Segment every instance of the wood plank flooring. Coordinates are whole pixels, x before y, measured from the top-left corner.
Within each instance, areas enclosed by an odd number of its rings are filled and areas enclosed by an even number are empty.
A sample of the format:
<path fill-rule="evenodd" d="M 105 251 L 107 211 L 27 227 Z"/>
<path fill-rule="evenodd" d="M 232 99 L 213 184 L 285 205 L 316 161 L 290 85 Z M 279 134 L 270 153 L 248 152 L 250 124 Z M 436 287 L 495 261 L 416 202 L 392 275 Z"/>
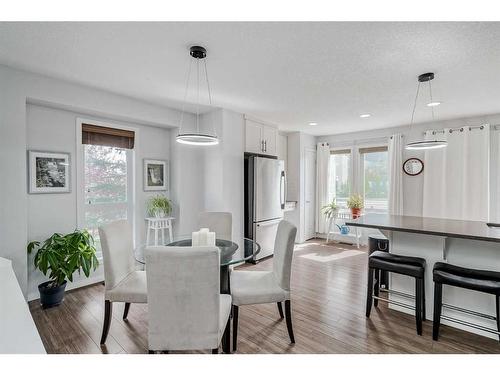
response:
<path fill-rule="evenodd" d="M 294 255 L 292 275 L 292 314 L 296 344 L 290 344 L 284 320 L 280 320 L 276 304 L 240 307 L 237 353 L 500 353 L 500 342 L 442 325 L 440 341 L 434 342 L 431 337 L 431 322 L 424 322 L 423 336 L 416 335 L 414 318 L 406 314 L 387 309 L 383 302 L 373 309 L 370 319 L 365 318 L 366 269 L 367 259 L 366 249 L 339 244 L 326 244 L 321 240 L 313 240 L 297 246 Z M 99 284 L 67 292 L 62 306 L 42 311 L 37 300 L 30 302 L 30 309 L 48 353 L 147 353 L 147 305 L 131 304 L 128 321 L 121 320 L 124 304 L 115 303 L 110 331 L 106 345 L 101 348 L 99 344 L 102 326 L 104 303 L 103 298 L 104 286 Z M 272 268 L 272 258 L 253 266 L 247 265 L 241 267 L 257 270 L 267 270 Z"/>

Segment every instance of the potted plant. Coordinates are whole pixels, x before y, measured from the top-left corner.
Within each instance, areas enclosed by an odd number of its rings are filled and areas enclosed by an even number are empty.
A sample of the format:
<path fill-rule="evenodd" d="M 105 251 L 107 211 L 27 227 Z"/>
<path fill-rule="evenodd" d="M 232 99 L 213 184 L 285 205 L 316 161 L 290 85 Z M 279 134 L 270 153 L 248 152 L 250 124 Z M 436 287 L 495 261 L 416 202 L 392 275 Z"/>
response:
<path fill-rule="evenodd" d="M 72 233 L 64 235 L 55 233 L 41 244 L 37 241 L 30 242 L 27 247 L 29 255 L 36 247 L 38 249 L 34 258 L 34 264 L 44 275 L 49 277 L 49 281 L 44 282 L 38 286 L 42 308 L 47 308 L 59 305 L 63 301 L 65 288 L 68 280 L 73 282 L 73 275 L 77 270 L 80 275 L 82 270 L 87 278 L 93 269 L 94 272 L 99 263 L 96 254 L 96 250 L 93 237 L 87 230 L 76 230 Z"/>
<path fill-rule="evenodd" d="M 350 208 L 353 216 L 353 220 L 359 217 L 361 213 L 361 211 L 364 207 L 364 201 L 361 195 L 357 194 L 355 194 L 350 197 L 347 202 L 347 207 Z"/>
<path fill-rule="evenodd" d="M 329 219 L 333 217 L 337 214 L 338 210 L 338 207 L 336 203 L 336 202 L 335 198 L 332 202 L 326 205 L 321 208 L 322 213 L 324 214 L 327 219 Z"/>
<path fill-rule="evenodd" d="M 166 197 L 162 195 L 159 195 L 152 197 L 148 200 L 147 205 L 147 209 L 148 213 L 151 217 L 155 217 L 162 218 L 167 216 L 172 210 L 172 204 L 170 200 Z"/>

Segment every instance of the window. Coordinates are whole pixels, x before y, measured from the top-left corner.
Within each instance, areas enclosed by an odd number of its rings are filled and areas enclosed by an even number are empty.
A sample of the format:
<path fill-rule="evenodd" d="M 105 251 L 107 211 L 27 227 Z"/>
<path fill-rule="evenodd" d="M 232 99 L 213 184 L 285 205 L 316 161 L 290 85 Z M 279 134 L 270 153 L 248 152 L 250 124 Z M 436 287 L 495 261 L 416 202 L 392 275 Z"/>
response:
<path fill-rule="evenodd" d="M 362 187 L 359 190 L 364 198 L 365 204 L 365 212 L 387 212 L 388 208 L 388 156 L 387 147 L 373 147 L 369 148 L 359 148 L 360 158 L 360 174 Z"/>
<path fill-rule="evenodd" d="M 330 154 L 329 187 L 329 197 L 330 201 L 336 200 L 338 206 L 342 208 L 346 208 L 348 198 L 352 195 L 358 193 L 363 196 L 365 203 L 365 212 L 387 212 L 388 208 L 388 154 L 386 145 L 376 147 L 368 147 L 336 149 L 332 150 Z"/>
<path fill-rule="evenodd" d="M 345 207 L 347 200 L 351 194 L 351 172 L 352 158 L 350 149 L 345 149 L 341 150 L 333 150 L 330 155 L 329 188 L 329 197 L 332 202 L 335 198 L 338 206 Z"/>
<path fill-rule="evenodd" d="M 117 220 L 127 219 L 132 221 L 133 175 L 132 171 L 133 159 L 134 132 L 86 124 L 82 124 L 82 150 L 83 172 L 82 185 L 83 195 L 82 215 L 79 226 L 86 228 L 92 235 L 96 241 L 96 247 L 98 251 L 98 258 L 102 258 L 98 227 Z"/>

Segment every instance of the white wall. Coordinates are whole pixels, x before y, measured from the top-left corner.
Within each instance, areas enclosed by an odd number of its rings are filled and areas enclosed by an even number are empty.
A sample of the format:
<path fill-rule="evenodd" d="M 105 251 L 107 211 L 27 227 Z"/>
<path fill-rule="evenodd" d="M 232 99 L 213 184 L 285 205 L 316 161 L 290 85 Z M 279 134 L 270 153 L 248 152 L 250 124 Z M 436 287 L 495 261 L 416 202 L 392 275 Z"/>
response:
<path fill-rule="evenodd" d="M 319 142 L 327 141 L 331 147 L 356 146 L 372 143 L 387 142 L 388 137 L 393 134 L 398 133 L 404 134 L 405 142 L 409 142 L 422 139 L 424 131 L 430 129 L 441 129 L 447 127 L 455 128 L 467 125 L 475 126 L 487 123 L 493 125 L 500 124 L 500 114 L 495 114 L 468 118 L 462 118 L 450 120 L 419 124 L 412 127 L 411 136 L 409 133 L 409 128 L 407 125 L 398 127 L 380 129 L 369 131 L 342 134 L 327 136 L 319 136 L 315 139 Z M 425 174 L 425 165 L 424 172 L 418 176 L 410 176 L 404 175 L 403 185 L 404 203 L 404 214 L 414 216 L 422 216 L 423 192 L 423 181 Z M 416 151 L 404 150 L 403 158 L 417 157 L 424 160 L 424 151 Z"/>
<path fill-rule="evenodd" d="M 28 287 L 28 258 L 26 252 L 26 245 L 28 241 L 28 222 L 27 166 L 26 155 L 29 141 L 34 146 L 39 144 L 27 131 L 27 103 L 55 107 L 88 116 L 135 124 L 149 125 L 166 128 L 177 126 L 180 118 L 180 112 L 172 109 L 151 104 L 135 99 L 43 76 L 14 69 L 0 65 L 0 174 L 1 178 L 0 189 L 0 256 L 10 259 L 22 290 L 26 295 Z M 157 145 L 150 149 L 151 156 L 156 155 L 164 147 Z M 41 204 L 40 208 L 50 206 L 50 199 L 42 204 L 35 199 L 32 203 Z M 194 115 L 186 114 L 185 121 L 189 124 L 193 123 Z M 56 205 L 62 205 L 65 199 L 71 200 L 71 195 L 62 198 Z M 165 136 L 165 150 L 169 149 L 168 136 Z M 65 115 L 57 114 L 53 116 L 61 120 Z M 69 149 L 70 145 L 66 145 L 59 150 Z M 73 132 L 75 127 L 74 122 L 71 127 Z M 69 135 L 65 135 L 63 139 L 69 139 Z M 142 165 L 138 170 L 142 172 Z M 151 138 L 157 138 L 157 134 Z"/>

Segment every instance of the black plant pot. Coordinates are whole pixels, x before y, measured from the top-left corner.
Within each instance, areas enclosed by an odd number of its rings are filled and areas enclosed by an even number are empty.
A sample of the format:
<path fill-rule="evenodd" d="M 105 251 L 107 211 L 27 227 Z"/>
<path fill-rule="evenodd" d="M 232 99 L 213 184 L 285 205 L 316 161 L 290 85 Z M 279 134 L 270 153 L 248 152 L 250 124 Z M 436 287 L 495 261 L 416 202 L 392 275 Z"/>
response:
<path fill-rule="evenodd" d="M 48 308 L 57 306 L 61 304 L 64 298 L 65 288 L 67 284 L 66 280 L 63 284 L 53 287 L 48 287 L 53 281 L 48 281 L 39 285 L 38 288 L 40 295 L 40 303 L 43 309 L 47 309 Z"/>

